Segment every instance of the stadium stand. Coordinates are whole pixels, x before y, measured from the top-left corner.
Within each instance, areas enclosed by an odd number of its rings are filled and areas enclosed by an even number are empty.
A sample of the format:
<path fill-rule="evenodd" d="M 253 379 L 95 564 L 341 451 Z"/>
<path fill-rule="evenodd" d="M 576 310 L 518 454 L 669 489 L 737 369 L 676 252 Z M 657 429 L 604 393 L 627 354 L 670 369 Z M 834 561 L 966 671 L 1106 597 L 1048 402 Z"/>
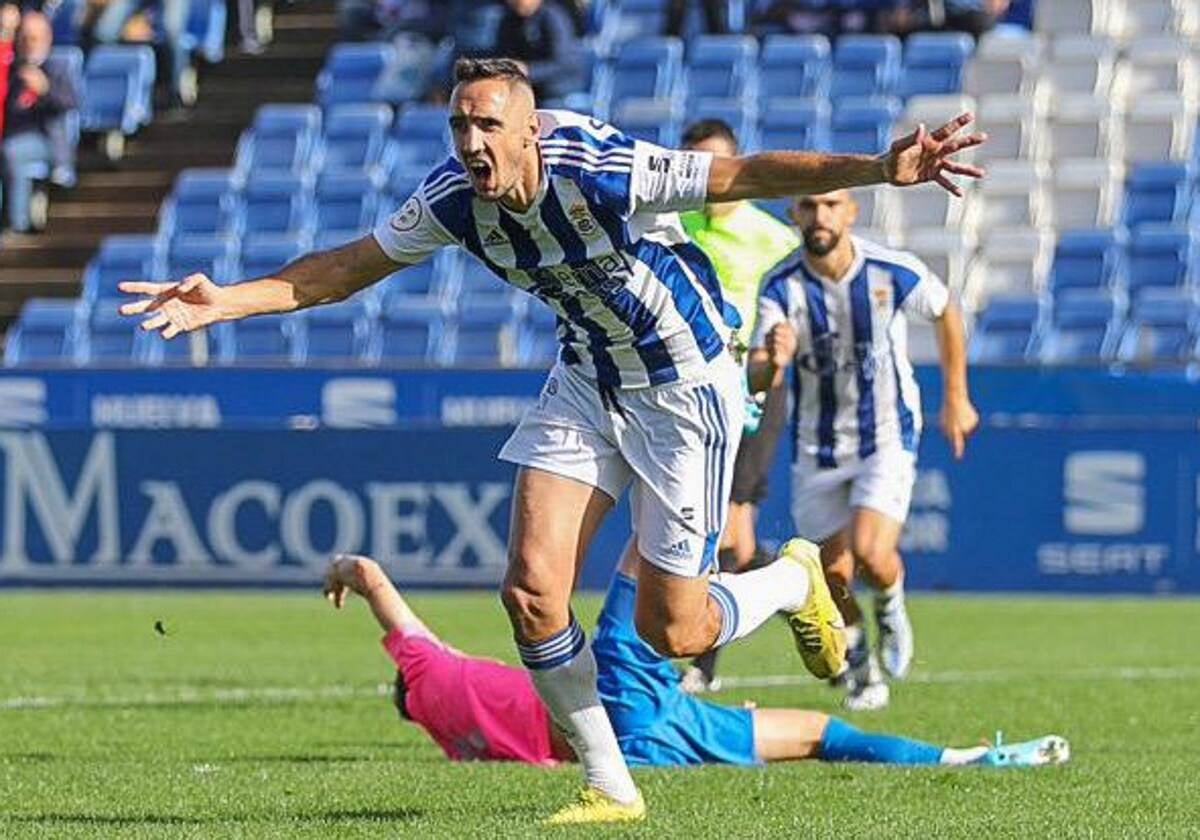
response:
<path fill-rule="evenodd" d="M 1196 353 L 1198 120 L 1200 116 L 1200 11 L 1179 0 L 1060 0 L 1035 4 L 1033 32 L 1005 25 L 974 41 L 957 33 L 917 33 L 902 41 L 890 35 L 751 35 L 744 33 L 664 37 L 665 0 L 611 0 L 586 39 L 590 85 L 567 99 L 643 139 L 675 146 L 687 121 L 715 116 L 734 124 L 744 149 L 805 148 L 877 153 L 899 132 L 971 109 L 991 139 L 974 157 L 989 168 L 989 178 L 955 202 L 937 190 L 859 190 L 861 236 L 915 250 L 958 292 L 974 322 L 972 358 L 1001 363 L 1160 362 L 1191 358 Z M 406 59 L 391 42 L 339 43 L 311 61 L 315 85 L 288 103 L 257 103 L 253 119 L 227 129 L 241 131 L 232 168 L 195 159 L 178 175 L 157 213 L 157 235 L 110 236 L 90 259 L 83 278 L 83 300 L 103 301 L 123 276 L 176 277 L 199 266 L 222 278 L 267 271 L 307 248 L 344 244 L 393 212 L 448 150 L 445 106 L 394 98 L 385 82 Z M 498 282 L 472 257 L 448 250 L 418 269 L 403 272 L 371 289 L 351 313 L 276 323 L 261 335 L 213 335 L 213 360 L 227 364 L 260 359 L 281 363 L 342 359 L 367 364 L 545 364 L 555 351 L 554 317 Z M 21 320 L 6 364 L 33 357 L 77 361 L 116 357 L 116 352 L 55 352 L 29 351 L 34 328 Z M 120 113 L 150 110 L 144 82 L 127 80 Z M 126 357 L 150 364 L 175 363 L 134 347 Z M 930 335 L 913 330 L 914 354 L 928 356 Z M 752 4 L 732 3 L 731 23 L 751 18 Z M 63 329 L 86 335 L 95 321 L 89 314 Z M 786 199 L 763 204 L 785 218 Z"/>

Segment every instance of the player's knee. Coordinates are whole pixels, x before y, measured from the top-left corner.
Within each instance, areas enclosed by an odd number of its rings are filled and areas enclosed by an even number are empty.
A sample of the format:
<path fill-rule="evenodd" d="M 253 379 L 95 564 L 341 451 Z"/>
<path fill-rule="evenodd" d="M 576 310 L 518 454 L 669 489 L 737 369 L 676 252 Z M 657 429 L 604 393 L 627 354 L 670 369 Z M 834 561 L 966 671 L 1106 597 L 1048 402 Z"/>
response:
<path fill-rule="evenodd" d="M 563 622 L 557 616 L 558 611 L 550 597 L 516 580 L 506 579 L 500 590 L 500 597 L 515 632 L 518 638 L 532 640 L 543 638 L 560 629 Z"/>

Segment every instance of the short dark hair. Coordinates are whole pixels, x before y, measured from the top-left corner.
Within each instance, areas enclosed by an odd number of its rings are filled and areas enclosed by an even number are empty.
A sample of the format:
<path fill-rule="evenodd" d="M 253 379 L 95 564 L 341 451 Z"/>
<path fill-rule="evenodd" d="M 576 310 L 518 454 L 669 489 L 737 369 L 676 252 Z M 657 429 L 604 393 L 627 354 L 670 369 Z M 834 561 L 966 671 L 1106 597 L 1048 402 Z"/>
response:
<path fill-rule="evenodd" d="M 700 119 L 686 127 L 682 137 L 682 144 L 685 148 L 694 146 L 703 141 L 713 138 L 722 139 L 730 143 L 736 152 L 738 148 L 738 143 L 735 132 L 730 125 L 723 120 L 715 118 Z"/>
<path fill-rule="evenodd" d="M 454 66 L 454 82 L 458 84 L 488 79 L 501 79 L 513 84 L 522 84 L 532 91 L 532 84 L 524 64 L 517 60 L 509 58 L 478 58 L 464 57 L 456 60 Z"/>

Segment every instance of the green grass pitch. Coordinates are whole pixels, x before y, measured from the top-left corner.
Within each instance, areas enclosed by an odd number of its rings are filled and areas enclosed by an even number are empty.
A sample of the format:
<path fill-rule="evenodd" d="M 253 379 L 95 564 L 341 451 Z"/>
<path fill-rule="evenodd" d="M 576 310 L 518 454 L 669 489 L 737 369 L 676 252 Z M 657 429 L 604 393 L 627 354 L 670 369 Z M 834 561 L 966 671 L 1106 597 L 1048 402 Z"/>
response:
<path fill-rule="evenodd" d="M 0 592 L 0 837 L 365 837 L 518 837 L 546 833 L 536 822 L 574 794 L 577 769 L 543 770 L 512 765 L 451 764 L 417 728 L 401 723 L 377 687 L 389 677 L 388 663 L 365 605 L 353 600 L 341 615 L 310 594 Z M 558 834 L 705 838 L 1200 837 L 1200 600 L 912 597 L 919 652 L 912 680 L 894 688 L 890 710 L 849 716 L 857 725 L 967 746 L 1001 728 L 1010 740 L 1054 732 L 1072 740 L 1073 762 L 1065 767 L 1026 772 L 797 763 L 760 769 L 711 768 L 638 772 L 651 811 L 647 824 L 631 829 L 559 830 Z M 729 689 L 720 699 L 835 710 L 836 694 L 803 678 L 784 628 L 772 625 L 726 654 L 724 672 L 737 676 L 793 675 L 795 684 Z M 414 595 L 413 605 L 447 640 L 468 651 L 513 660 L 509 633 L 494 593 Z M 598 601 L 582 598 L 579 611 L 590 627 Z"/>

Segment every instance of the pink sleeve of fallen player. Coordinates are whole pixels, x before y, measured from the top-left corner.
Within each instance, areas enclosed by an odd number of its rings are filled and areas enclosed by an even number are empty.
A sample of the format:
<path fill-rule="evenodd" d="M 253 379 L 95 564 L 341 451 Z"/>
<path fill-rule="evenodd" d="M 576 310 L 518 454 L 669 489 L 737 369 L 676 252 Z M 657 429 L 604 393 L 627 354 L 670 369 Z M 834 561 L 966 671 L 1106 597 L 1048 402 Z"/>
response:
<path fill-rule="evenodd" d="M 429 734 L 452 760 L 479 760 L 512 761 L 548 766 L 556 764 L 550 740 L 548 716 L 525 670 L 491 660 L 467 656 L 428 636 L 393 630 L 383 639 L 383 644 L 407 684 L 406 707 L 409 717 Z"/>

